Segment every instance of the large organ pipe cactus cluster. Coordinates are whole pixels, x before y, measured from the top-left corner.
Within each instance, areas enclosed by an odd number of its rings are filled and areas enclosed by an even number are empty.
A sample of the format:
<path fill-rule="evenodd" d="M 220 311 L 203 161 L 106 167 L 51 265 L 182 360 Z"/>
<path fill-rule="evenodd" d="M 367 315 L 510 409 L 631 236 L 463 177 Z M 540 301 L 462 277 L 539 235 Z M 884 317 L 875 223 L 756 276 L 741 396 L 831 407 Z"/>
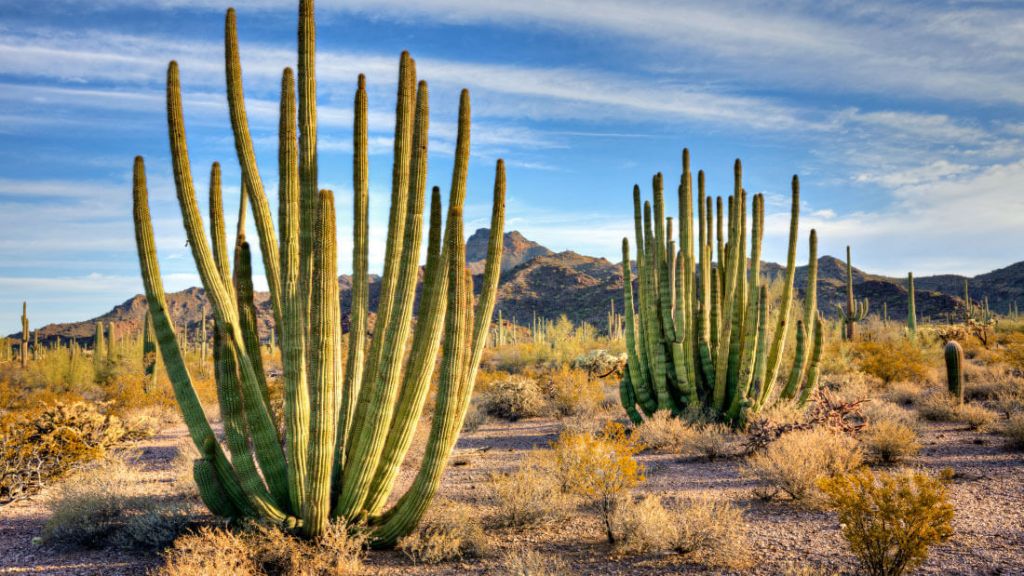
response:
<path fill-rule="evenodd" d="M 474 307 L 473 282 L 465 268 L 465 246 L 462 215 L 469 153 L 470 108 L 468 91 L 461 94 L 455 157 L 446 221 L 442 221 L 441 194 L 436 186 L 430 199 L 427 256 L 418 319 L 412 328 L 426 189 L 429 104 L 427 84 L 416 80 L 415 60 L 403 53 L 400 63 L 389 226 L 375 333 L 367 344 L 368 286 L 368 187 L 367 94 L 362 76 L 355 96 L 353 288 L 350 337 L 346 357 L 342 355 L 334 194 L 318 188 L 313 1 L 300 2 L 298 74 L 286 69 L 282 76 L 279 161 L 279 223 L 275 230 L 246 119 L 234 10 L 228 10 L 226 24 L 226 63 L 229 108 L 246 197 L 255 221 L 282 351 L 284 400 L 283 438 L 270 408 L 254 318 L 250 246 L 241 232 L 236 237 L 233 272 L 228 258 L 218 165 L 212 171 L 210 194 L 210 239 L 206 236 L 197 203 L 186 144 L 178 66 L 173 61 L 168 68 L 167 109 L 176 189 L 189 243 L 213 311 L 215 375 L 228 452 L 218 442 L 198 400 L 173 332 L 160 276 L 149 209 L 143 159 L 136 158 L 134 178 L 134 221 L 143 280 L 161 355 L 192 439 L 203 456 L 195 462 L 194 476 L 205 504 L 218 516 L 262 518 L 315 538 L 332 519 L 368 523 L 374 544 L 386 547 L 414 529 L 433 497 L 465 416 L 494 306 L 502 246 L 504 211 L 504 164 L 498 160 L 488 256 L 480 295 Z M 440 349 L 441 357 L 434 412 L 422 463 L 405 493 L 386 508 L 425 404 Z"/>
<path fill-rule="evenodd" d="M 837 304 L 836 306 L 844 325 L 844 339 L 852 341 L 855 336 L 855 325 L 863 320 L 867 317 L 869 310 L 869 300 L 865 298 L 861 300 L 855 300 L 853 286 L 853 270 L 851 260 L 851 251 L 850 246 L 846 246 L 846 294 L 847 300 L 845 308 Z"/>
<path fill-rule="evenodd" d="M 622 402 L 631 419 L 637 423 L 659 410 L 678 413 L 686 408 L 708 410 L 718 417 L 740 426 L 748 416 L 782 397 L 806 403 L 817 384 L 823 333 L 816 300 L 817 272 L 816 233 L 811 230 L 809 269 L 802 321 L 797 323 L 795 360 L 782 390 L 776 390 L 788 331 L 791 324 L 799 211 L 799 179 L 793 178 L 787 266 L 779 308 L 772 323 L 767 290 L 760 273 L 761 244 L 764 231 L 764 198 L 759 194 L 753 197 L 749 239 L 747 204 L 740 161 L 735 162 L 733 194 L 728 197 L 728 214 L 724 214 L 722 198 L 713 199 L 706 194 L 704 172 L 697 173 L 697 230 L 694 234 L 693 189 L 688 150 L 684 150 L 679 188 L 678 245 L 673 236 L 673 219 L 665 216 L 663 181 L 660 173 L 653 179 L 653 202 L 642 202 L 638 185 L 633 191 L 638 289 L 634 292 L 628 238 L 623 238 L 624 318 L 628 363 L 620 388 Z"/>

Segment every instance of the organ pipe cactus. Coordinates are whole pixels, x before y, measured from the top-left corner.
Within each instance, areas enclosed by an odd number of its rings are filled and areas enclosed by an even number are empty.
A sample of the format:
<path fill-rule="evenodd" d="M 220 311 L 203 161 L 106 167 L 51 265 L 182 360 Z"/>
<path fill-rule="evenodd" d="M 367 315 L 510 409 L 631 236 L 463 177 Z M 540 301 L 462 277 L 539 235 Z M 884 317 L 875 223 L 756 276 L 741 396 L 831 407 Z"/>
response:
<path fill-rule="evenodd" d="M 94 368 L 98 378 L 105 365 L 107 353 L 106 351 L 107 347 L 106 343 L 104 327 L 102 321 L 98 321 L 96 325 L 93 349 L 93 358 Z"/>
<path fill-rule="evenodd" d="M 19 351 L 20 353 L 20 361 L 22 368 L 27 367 L 29 358 L 28 356 L 29 340 L 29 320 L 27 316 L 27 302 L 23 302 L 23 311 L 21 316 L 22 332 L 21 342 Z"/>
<path fill-rule="evenodd" d="M 157 378 L 157 365 L 159 356 L 157 349 L 157 340 L 151 312 L 147 309 L 143 331 L 143 356 L 144 378 L 143 383 L 144 391 L 148 393 L 155 389 Z"/>
<path fill-rule="evenodd" d="M 837 308 L 844 325 L 844 339 L 852 341 L 855 335 L 855 325 L 866 318 L 869 310 L 869 302 L 867 298 L 860 300 L 855 300 L 854 296 L 850 245 L 846 249 L 846 284 L 847 300 L 845 309 L 837 304 Z"/>
<path fill-rule="evenodd" d="M 799 180 L 793 176 L 788 257 L 781 302 L 774 326 L 770 328 L 767 289 L 760 276 L 761 247 L 764 228 L 764 200 L 761 194 L 753 196 L 750 234 L 748 239 L 746 192 L 743 187 L 741 161 L 735 162 L 733 194 L 728 198 L 728 215 L 723 215 L 723 199 L 717 198 L 717 215 L 705 190 L 704 172 L 699 172 L 696 198 L 698 217 L 695 235 L 693 212 L 694 197 L 688 150 L 683 151 L 681 183 L 679 187 L 678 243 L 672 236 L 672 217 L 665 218 L 663 180 L 660 173 L 653 179 L 653 202 L 642 203 L 639 185 L 633 191 L 637 282 L 634 290 L 629 239 L 623 238 L 624 316 L 627 364 L 619 394 L 629 417 L 636 423 L 660 410 L 706 409 L 735 425 L 742 425 L 750 413 L 758 411 L 781 395 L 806 402 L 817 383 L 817 365 L 821 349 L 821 326 L 816 303 L 816 234 L 811 231 L 812 271 L 809 275 L 803 322 L 798 329 L 798 354 L 782 393 L 775 394 L 791 313 L 799 213 Z M 711 262 L 717 245 L 718 260 Z"/>
<path fill-rule="evenodd" d="M 945 362 L 946 366 L 948 391 L 950 395 L 958 404 L 962 404 L 964 399 L 963 380 L 964 382 L 963 368 L 964 360 L 962 347 L 958 342 L 951 340 L 946 345 L 944 349 Z"/>
<path fill-rule="evenodd" d="M 227 256 L 218 166 L 211 181 L 211 247 L 199 213 L 186 143 L 178 67 L 173 61 L 168 68 L 167 109 L 176 189 L 190 248 L 212 308 L 214 323 L 216 378 L 227 452 L 217 440 L 199 402 L 172 330 L 157 260 L 143 160 L 136 157 L 133 190 L 136 239 L 145 289 L 164 364 L 192 439 L 202 455 L 193 468 L 200 495 L 213 513 L 232 518 L 257 517 L 314 538 L 333 520 L 367 523 L 374 546 L 389 546 L 414 529 L 434 496 L 465 416 L 493 312 L 502 251 L 505 180 L 503 161 L 497 163 L 487 261 L 479 296 L 474 308 L 473 283 L 466 270 L 463 215 L 469 154 L 470 104 L 468 91 L 461 94 L 454 165 L 446 221 L 442 221 L 441 192 L 436 186 L 430 198 L 427 255 L 418 319 L 412 327 L 425 203 L 429 107 L 427 83 L 417 83 L 415 61 L 404 52 L 400 62 L 389 225 L 375 331 L 370 343 L 365 342 L 368 307 L 368 191 L 367 92 L 361 75 L 355 97 L 353 291 L 352 325 L 347 355 L 342 356 L 334 193 L 318 187 L 313 1 L 300 1 L 298 74 L 286 68 L 282 77 L 279 158 L 279 222 L 275 229 L 256 159 L 246 117 L 234 10 L 228 10 L 226 22 L 226 65 L 229 109 L 244 186 L 256 225 L 282 350 L 284 399 L 283 438 L 270 409 L 254 323 L 245 320 L 251 306 L 251 249 L 242 232 L 237 234 L 233 272 Z M 402 497 L 391 499 L 398 470 L 410 446 L 427 399 L 439 349 L 441 356 L 434 411 L 422 463 Z"/>

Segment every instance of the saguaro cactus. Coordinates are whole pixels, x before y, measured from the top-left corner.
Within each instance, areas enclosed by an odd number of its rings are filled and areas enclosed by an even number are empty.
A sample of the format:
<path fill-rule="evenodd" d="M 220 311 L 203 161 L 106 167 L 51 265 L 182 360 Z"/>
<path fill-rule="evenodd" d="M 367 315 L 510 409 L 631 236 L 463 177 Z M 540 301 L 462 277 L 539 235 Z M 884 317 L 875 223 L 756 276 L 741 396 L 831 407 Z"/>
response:
<path fill-rule="evenodd" d="M 107 347 L 103 322 L 98 320 L 96 325 L 93 349 L 93 359 L 94 369 L 98 378 L 106 364 L 107 356 Z"/>
<path fill-rule="evenodd" d="M 659 409 L 677 413 L 687 407 L 705 407 L 725 420 L 741 426 L 748 415 L 775 400 L 774 389 L 783 355 L 790 317 L 799 213 L 799 180 L 793 176 L 788 259 L 780 308 L 774 330 L 769 330 L 768 292 L 760 276 L 761 245 L 764 227 L 764 196 L 754 194 L 748 257 L 747 206 L 740 161 L 735 162 L 733 194 L 728 199 L 727 236 L 723 232 L 723 203 L 719 197 L 717 216 L 705 191 L 704 173 L 699 171 L 697 196 L 698 228 L 696 238 L 693 229 L 693 189 L 688 150 L 683 151 L 679 196 L 678 245 L 672 237 L 672 218 L 665 219 L 662 174 L 653 179 L 653 206 L 647 201 L 642 206 L 639 185 L 633 191 L 638 280 L 634 293 L 628 239 L 623 238 L 624 313 L 627 366 L 619 391 L 627 413 L 636 424 Z M 816 234 L 811 231 L 812 271 L 808 278 L 805 320 L 798 329 L 798 357 L 782 395 L 806 402 L 816 385 L 821 326 L 816 307 Z M 714 242 L 718 245 L 718 262 L 712 265 Z M 711 223 L 716 222 L 716 239 Z"/>
<path fill-rule="evenodd" d="M 947 384 L 949 394 L 954 398 L 957 403 L 963 403 L 964 396 L 963 383 L 963 350 L 958 342 L 951 340 L 945 345 L 944 352 L 947 374 Z"/>
<path fill-rule="evenodd" d="M 912 340 L 916 335 L 917 323 L 916 314 L 915 291 L 913 272 L 908 272 L 908 305 L 907 328 L 909 334 Z"/>
<path fill-rule="evenodd" d="M 869 310 L 869 302 L 867 298 L 860 300 L 855 300 L 854 296 L 851 259 L 851 251 L 850 246 L 846 246 L 846 282 L 847 300 L 845 309 L 837 304 L 837 308 L 844 324 L 844 338 L 849 341 L 853 341 L 855 334 L 855 325 L 866 318 Z"/>
<path fill-rule="evenodd" d="M 300 1 L 296 111 L 296 75 L 287 68 L 282 77 L 279 158 L 279 224 L 275 230 L 246 119 L 234 10 L 228 10 L 226 21 L 226 64 L 229 109 L 246 197 L 255 221 L 281 344 L 284 378 L 283 439 L 269 406 L 252 309 L 251 251 L 242 230 L 237 234 L 233 272 L 228 262 L 218 165 L 211 170 L 211 247 L 199 214 L 187 148 L 177 63 L 168 66 L 167 108 L 175 182 L 189 244 L 213 312 L 215 374 L 229 458 L 207 422 L 175 338 L 168 313 L 156 255 L 143 160 L 136 157 L 133 190 L 136 239 L 144 284 L 162 357 L 191 436 L 203 457 L 195 462 L 194 474 L 202 499 L 215 514 L 231 517 L 258 517 L 315 538 L 332 519 L 367 522 L 375 546 L 389 546 L 416 527 L 436 491 L 466 413 L 493 312 L 502 251 L 505 182 L 504 163 L 497 161 L 488 254 L 481 290 L 474 309 L 473 283 L 466 270 L 463 219 L 469 152 L 470 104 L 468 91 L 461 93 L 454 166 L 446 221 L 442 222 L 441 193 L 435 186 L 430 201 L 427 255 L 418 319 L 412 328 L 425 200 L 429 109 L 427 83 L 417 83 L 415 61 L 404 52 L 400 60 L 390 215 L 376 326 L 372 341 L 365 347 L 368 306 L 368 191 L 367 96 L 364 77 L 359 78 L 354 107 L 354 263 L 351 335 L 346 358 L 342 358 L 334 194 L 318 188 L 313 1 Z M 439 348 L 441 357 L 434 412 L 422 464 L 405 493 L 387 508 L 400 465 L 411 444 L 427 398 Z"/>
<path fill-rule="evenodd" d="M 20 361 L 22 368 L 27 367 L 29 358 L 28 354 L 29 342 L 29 320 L 27 316 L 27 302 L 23 302 L 23 311 L 21 317 L 22 331 L 22 335 L 20 347 Z"/>

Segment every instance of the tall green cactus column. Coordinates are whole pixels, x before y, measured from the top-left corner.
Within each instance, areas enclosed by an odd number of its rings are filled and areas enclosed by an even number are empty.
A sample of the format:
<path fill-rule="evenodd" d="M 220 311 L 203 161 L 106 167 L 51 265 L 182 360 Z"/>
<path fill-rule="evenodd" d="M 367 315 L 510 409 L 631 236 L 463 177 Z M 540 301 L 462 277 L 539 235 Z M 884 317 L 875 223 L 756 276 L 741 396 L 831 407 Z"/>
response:
<path fill-rule="evenodd" d="M 908 304 L 907 327 L 908 333 L 911 339 L 916 338 L 917 323 L 916 314 L 915 289 L 913 273 L 909 271 L 907 285 L 908 295 Z"/>
<path fill-rule="evenodd" d="M 156 333 L 153 324 L 152 314 L 147 308 L 143 330 L 143 362 L 144 372 L 143 389 L 147 394 L 155 389 L 157 380 L 157 367 L 159 356 L 157 349 Z"/>
<path fill-rule="evenodd" d="M 845 310 L 842 306 L 836 305 L 844 325 L 844 339 L 851 341 L 855 338 L 855 325 L 866 318 L 869 310 L 869 302 L 867 298 L 860 300 L 855 300 L 854 296 L 851 259 L 851 251 L 850 246 L 846 246 L 846 288 L 847 300 Z"/>
<path fill-rule="evenodd" d="M 951 397 L 955 400 L 957 404 L 962 404 L 964 399 L 964 390 L 963 386 L 964 380 L 963 369 L 964 359 L 963 350 L 960 344 L 952 340 L 945 345 L 944 354 L 947 373 L 947 381 L 948 391 Z"/>
<path fill-rule="evenodd" d="M 28 357 L 29 339 L 29 320 L 27 314 L 27 302 L 23 302 L 23 311 L 21 317 L 22 331 L 22 335 L 20 347 L 20 362 L 22 368 L 26 368 L 28 364 L 29 356 Z"/>
<path fill-rule="evenodd" d="M 281 83 L 279 166 L 279 228 L 275 227 L 258 169 L 244 103 L 235 11 L 227 12 L 225 50 L 229 108 L 243 183 L 239 223 L 251 207 L 265 265 L 284 366 L 284 422 L 275 421 L 261 360 L 253 299 L 251 250 L 241 223 L 236 236 L 234 271 L 228 259 L 218 163 L 211 169 L 209 241 L 205 234 L 192 181 L 177 63 L 168 68 L 168 121 L 176 189 L 189 244 L 213 312 L 215 377 L 228 454 L 217 441 L 199 403 L 167 313 L 149 213 L 144 161 L 136 159 L 133 194 L 136 237 L 142 274 L 160 352 L 192 439 L 201 453 L 193 471 L 201 497 L 213 513 L 224 516 L 261 518 L 309 537 L 319 536 L 331 521 L 366 522 L 374 546 L 389 546 L 414 529 L 433 497 L 465 416 L 494 308 L 503 242 L 505 169 L 500 159 L 496 167 L 488 257 L 475 310 L 472 279 L 466 271 L 463 220 L 470 145 L 470 103 L 468 91 L 461 92 L 455 158 L 445 221 L 438 187 L 431 193 L 426 266 L 418 317 L 413 321 L 426 193 L 429 116 L 427 84 L 416 79 L 415 61 L 405 52 L 400 62 L 391 212 L 375 334 L 368 346 L 368 111 L 365 79 L 360 75 L 355 97 L 353 290 L 350 343 L 343 359 L 336 265 L 338 248 L 333 193 L 317 187 L 315 35 L 312 0 L 300 1 L 298 75 L 286 68 Z M 391 498 L 398 473 L 422 415 L 440 350 L 441 370 L 427 451 L 411 484 L 400 498 Z"/>

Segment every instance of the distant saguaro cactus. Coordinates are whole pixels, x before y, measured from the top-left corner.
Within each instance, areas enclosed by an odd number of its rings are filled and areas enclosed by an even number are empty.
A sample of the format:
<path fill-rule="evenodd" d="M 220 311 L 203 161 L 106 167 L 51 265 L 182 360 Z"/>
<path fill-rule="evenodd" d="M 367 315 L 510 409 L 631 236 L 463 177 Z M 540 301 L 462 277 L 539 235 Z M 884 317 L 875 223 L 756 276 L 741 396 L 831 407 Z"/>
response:
<path fill-rule="evenodd" d="M 97 321 L 96 325 L 93 350 L 93 357 L 94 369 L 97 377 L 99 377 L 106 365 L 107 355 L 106 351 L 107 347 L 104 329 L 104 325 L 102 321 Z"/>
<path fill-rule="evenodd" d="M 907 327 L 909 335 L 912 339 L 916 336 L 917 324 L 916 312 L 915 293 L 915 289 L 913 273 L 909 271 L 908 276 L 908 306 Z"/>
<path fill-rule="evenodd" d="M 842 306 L 836 305 L 845 327 L 844 336 L 846 340 L 853 341 L 855 334 L 855 324 L 865 319 L 868 313 L 869 307 L 869 302 L 867 298 L 857 301 L 854 298 L 851 256 L 851 251 L 850 246 L 846 246 L 846 284 L 847 300 L 845 310 Z"/>
<path fill-rule="evenodd" d="M 157 380 L 157 366 L 159 358 L 156 334 L 153 324 L 153 320 L 151 312 L 147 309 L 143 331 L 143 353 L 144 379 L 143 383 L 144 391 L 148 393 L 155 389 Z"/>
<path fill-rule="evenodd" d="M 20 349 L 20 361 L 22 368 L 27 367 L 29 359 L 28 353 L 29 343 L 29 320 L 27 314 L 27 302 L 23 302 L 23 311 L 21 316 L 22 334 Z"/>
<path fill-rule="evenodd" d="M 417 526 L 435 493 L 466 414 L 494 309 L 503 242 L 505 175 L 503 160 L 497 161 L 488 250 L 481 291 L 474 307 L 473 282 L 467 271 L 463 219 L 470 140 L 470 104 L 468 90 L 461 93 L 447 220 L 443 222 L 440 188 L 434 187 L 430 200 L 427 254 L 418 318 L 413 329 L 412 315 L 418 278 L 426 186 L 429 105 L 427 83 L 417 82 L 415 61 L 405 52 L 400 59 L 390 214 L 375 331 L 369 346 L 365 345 L 368 310 L 368 109 L 365 79 L 360 75 L 354 105 L 354 265 L 350 339 L 347 359 L 342 357 L 334 193 L 318 188 L 314 15 L 312 0 L 300 0 L 296 111 L 296 75 L 288 68 L 282 75 L 279 138 L 279 224 L 276 230 L 256 160 L 246 115 L 234 9 L 226 17 L 226 57 L 228 104 L 247 201 L 256 224 L 276 329 L 280 330 L 284 391 L 283 438 L 270 408 L 252 305 L 251 251 L 241 226 L 236 236 L 233 272 L 227 254 L 218 166 L 214 166 L 210 192 L 212 247 L 206 236 L 198 209 L 186 142 L 178 66 L 172 61 L 167 76 L 167 111 L 176 188 L 189 244 L 213 312 L 215 375 L 229 459 L 205 417 L 174 336 L 159 271 L 142 157 L 135 158 L 133 195 L 136 239 L 145 290 L 165 367 L 192 438 L 203 457 L 195 462 L 194 475 L 201 497 L 213 513 L 232 518 L 259 518 L 312 537 L 320 536 L 332 519 L 367 523 L 374 546 L 390 546 Z M 427 399 L 439 350 L 441 355 L 431 428 L 419 469 L 403 495 L 386 508 Z"/>
<path fill-rule="evenodd" d="M 964 360 L 962 347 L 956 341 L 952 340 L 945 345 L 944 352 L 947 374 L 947 383 L 949 394 L 955 399 L 957 403 L 963 403 L 964 396 L 963 381 L 963 366 Z"/>

